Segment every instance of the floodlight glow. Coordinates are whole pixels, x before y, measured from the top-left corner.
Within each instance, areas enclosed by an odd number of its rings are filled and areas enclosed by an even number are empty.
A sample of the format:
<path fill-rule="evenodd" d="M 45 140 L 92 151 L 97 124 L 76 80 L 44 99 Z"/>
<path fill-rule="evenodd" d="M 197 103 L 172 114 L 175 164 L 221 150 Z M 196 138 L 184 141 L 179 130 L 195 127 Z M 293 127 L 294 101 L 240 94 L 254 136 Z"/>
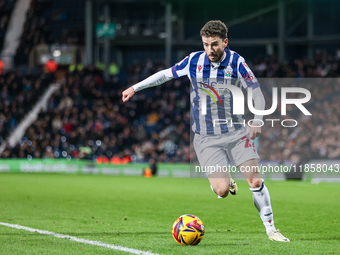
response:
<path fill-rule="evenodd" d="M 60 57 L 61 55 L 61 51 L 60 50 L 56 50 L 53 52 L 53 56 L 56 57 Z"/>

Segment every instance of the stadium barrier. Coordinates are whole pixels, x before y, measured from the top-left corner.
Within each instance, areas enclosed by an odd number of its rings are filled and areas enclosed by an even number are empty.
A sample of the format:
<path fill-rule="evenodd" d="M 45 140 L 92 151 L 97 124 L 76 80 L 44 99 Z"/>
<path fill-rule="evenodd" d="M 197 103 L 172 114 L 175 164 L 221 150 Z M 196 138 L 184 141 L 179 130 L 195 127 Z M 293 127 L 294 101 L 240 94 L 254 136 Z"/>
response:
<path fill-rule="evenodd" d="M 73 159 L 69 160 L 65 159 L 34 159 L 30 160 L 24 159 L 0 159 L 0 172 L 47 173 L 80 174 L 107 175 L 143 176 L 145 169 L 149 167 L 149 163 L 131 163 L 119 165 L 111 164 L 98 164 L 91 160 L 87 160 Z M 340 182 L 340 160 L 313 160 L 305 164 L 299 165 L 287 164 L 281 164 L 275 161 L 260 161 L 260 169 L 262 178 L 266 179 L 279 180 L 291 179 L 287 173 L 297 173 L 301 170 L 301 177 L 292 177 L 298 179 L 311 179 L 317 182 L 325 181 Z M 172 163 L 161 163 L 157 165 L 157 176 L 162 177 L 184 177 L 201 178 L 205 176 L 204 172 L 199 173 L 195 172 L 197 166 L 188 164 Z M 237 171 L 230 171 L 234 179 L 243 179 L 242 175 L 237 168 Z"/>
<path fill-rule="evenodd" d="M 149 163 L 137 163 L 120 165 L 106 164 L 99 164 L 95 163 L 91 160 L 78 160 L 56 159 L 34 159 L 30 160 L 24 159 L 2 159 L 0 162 L 0 172 L 15 172 L 38 173 L 54 173 L 77 174 L 109 175 L 121 175 L 142 176 L 145 168 L 149 167 Z M 158 164 L 158 177 L 190 177 L 190 164 L 165 164 Z"/>

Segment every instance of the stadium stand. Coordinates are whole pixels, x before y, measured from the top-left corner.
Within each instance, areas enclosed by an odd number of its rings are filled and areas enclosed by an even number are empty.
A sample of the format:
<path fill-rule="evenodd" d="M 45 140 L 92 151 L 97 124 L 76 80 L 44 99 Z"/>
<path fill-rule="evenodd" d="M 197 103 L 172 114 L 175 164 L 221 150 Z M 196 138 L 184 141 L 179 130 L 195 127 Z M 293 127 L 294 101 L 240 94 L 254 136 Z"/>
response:
<path fill-rule="evenodd" d="M 86 67 L 83 73 L 69 73 L 59 93 L 49 100 L 48 113 L 41 113 L 39 119 L 28 129 L 22 142 L 10 153 L 10 157 L 26 156 L 30 155 L 34 157 L 44 157 L 47 145 L 53 148 L 53 157 L 66 157 L 64 152 L 73 157 L 78 158 L 81 146 L 91 146 L 91 158 L 104 155 L 110 158 L 117 155 L 122 158 L 135 152 L 142 151 L 136 157 L 137 161 L 146 160 L 152 156 L 157 156 L 155 151 L 168 154 L 159 155 L 165 162 L 169 160 L 167 155 L 176 155 L 177 146 L 183 147 L 181 143 L 176 146 L 177 141 L 184 141 L 189 142 L 189 132 L 182 134 L 184 129 L 188 130 L 189 124 L 187 94 L 181 96 L 179 88 L 182 84 L 177 82 L 166 84 L 166 89 L 175 89 L 172 93 L 164 92 L 162 97 L 155 101 L 151 99 L 143 102 L 146 95 L 142 94 L 133 102 L 125 106 L 121 103 L 120 96 L 122 90 L 119 83 L 103 83 L 102 78 L 97 74 L 98 70 Z M 156 135 L 170 123 L 179 125 L 170 127 L 160 135 Z M 164 114 L 158 115 L 155 110 L 160 108 L 164 109 Z M 34 146 L 35 156 L 26 148 Z M 180 114 L 180 109 L 186 109 L 184 116 Z M 175 103 L 179 102 L 179 108 L 175 111 Z M 134 120 L 134 116 L 140 116 L 139 120 Z M 177 151 L 177 159 L 182 155 Z M 176 102 L 176 97 L 182 100 Z M 161 94 L 160 90 L 154 94 Z M 154 148 L 157 143 L 159 148 Z M 28 142 L 32 146 L 27 146 Z M 181 123 L 184 118 L 185 122 Z"/>
<path fill-rule="evenodd" d="M 9 71 L 3 74 L 0 78 L 1 87 L 0 88 L 0 142 L 3 143 L 5 138 L 14 130 L 23 118 L 31 109 L 38 100 L 42 94 L 52 81 L 44 74 L 40 73 L 30 74 L 32 73 L 23 74 L 19 72 Z"/>
<path fill-rule="evenodd" d="M 104 157 L 104 162 L 131 157 L 134 162 L 145 162 L 154 157 L 159 162 L 190 162 L 190 141 L 189 84 L 187 79 L 172 80 L 161 86 L 137 93 L 131 102 L 124 105 L 121 101 L 121 93 L 124 87 L 129 86 L 151 74 L 163 68 L 162 63 L 153 63 L 150 59 L 144 63 L 131 65 L 128 69 L 127 76 L 128 83 L 124 86 L 115 76 L 111 81 L 104 82 L 100 71 L 92 66 L 85 67 L 83 71 L 68 72 L 59 92 L 49 99 L 48 111 L 41 113 L 38 120 L 27 130 L 23 139 L 13 150 L 7 148 L 1 156 L 5 157 L 62 158 L 66 157 L 95 159 Z M 309 118 L 295 112 L 300 128 L 290 130 L 279 125 L 269 130 L 264 128 L 261 138 L 259 151 L 262 160 L 288 160 L 297 155 L 305 155 L 301 160 L 329 158 L 328 159 L 340 158 L 340 151 L 337 146 L 339 139 L 338 115 L 340 117 L 340 108 L 336 103 L 340 96 L 340 89 L 333 84 L 325 81 L 321 88 L 313 86 L 307 87 L 311 92 L 313 96 L 309 103 L 308 108 L 313 113 L 313 118 Z M 253 69 L 258 77 L 336 77 L 340 76 L 339 63 L 339 51 L 332 55 L 322 50 L 312 61 L 305 59 L 297 59 L 292 63 L 277 64 L 274 57 L 266 59 L 257 59 L 253 61 Z M 270 88 L 262 86 L 265 97 L 268 101 L 266 105 L 271 105 Z M 7 117 L 6 131 L 10 131 L 10 122 Z M 325 134 L 331 134 L 333 138 L 329 139 Z M 329 109 L 326 113 L 321 109 Z M 273 118 L 281 116 L 273 114 Z M 332 119 L 331 123 L 325 119 Z"/>
<path fill-rule="evenodd" d="M 38 119 L 27 130 L 21 141 L 13 148 L 7 147 L 0 156 L 6 158 L 83 158 L 118 163 L 127 158 L 135 162 L 146 162 L 153 157 L 158 162 L 189 162 L 193 157 L 190 145 L 190 108 L 189 99 L 190 85 L 187 79 L 172 80 L 161 86 L 139 92 L 126 104 L 121 103 L 121 93 L 123 89 L 136 83 L 154 73 L 165 68 L 165 63 L 154 60 L 164 55 L 163 45 L 143 51 L 148 47 L 139 48 L 134 46 L 124 52 L 127 66 L 120 66 L 119 75 L 111 75 L 110 80 L 105 80 L 101 70 L 92 65 L 84 66 L 76 61 L 60 82 L 61 89 L 48 100 L 47 112 L 41 112 Z M 336 102 L 340 96 L 339 87 L 326 81 L 320 86 L 306 86 L 313 94 L 308 106 L 314 118 L 306 118 L 297 111 L 288 113 L 299 121 L 299 128 L 291 130 L 278 125 L 269 130 L 263 129 L 260 142 L 259 152 L 262 160 L 289 160 L 297 155 L 302 155 L 299 160 L 340 158 L 338 118 L 340 109 Z M 84 1 L 80 0 L 32 0 L 15 58 L 15 66 L 28 68 L 29 53 L 36 44 L 73 44 L 84 45 Z M 42 72 L 24 74 L 17 71 L 7 71 L 0 78 L 0 143 L 4 143 L 6 139 L 38 100 L 42 93 L 53 80 Z M 340 49 L 330 55 L 325 49 L 316 51 L 313 59 L 299 58 L 280 64 L 275 55 L 265 56 L 262 49 L 261 55 L 247 62 L 258 78 L 335 78 L 340 76 Z M 0 0 L 0 47 L 15 0 Z M 259 23 L 261 28 L 260 34 L 264 36 L 276 33 L 276 24 L 259 20 L 251 26 L 240 24 L 242 28 L 247 27 L 254 33 L 258 34 Z M 127 27 L 147 15 L 142 8 L 128 9 L 133 15 L 120 24 L 122 28 L 117 30 L 117 35 L 122 36 Z M 157 10 L 163 10 L 162 6 L 154 7 L 155 16 L 148 21 L 149 24 L 163 22 L 159 32 L 163 32 L 164 18 Z M 271 105 L 271 87 L 261 86 L 268 105 Z M 235 29 L 236 38 L 250 35 L 242 29 Z M 112 14 L 125 18 L 126 12 L 119 13 L 120 9 L 110 8 Z M 185 37 L 198 36 L 195 29 L 186 29 Z M 192 23 L 195 19 L 189 16 L 188 26 L 195 27 L 199 23 Z M 97 15 L 97 22 L 102 19 L 100 11 L 96 9 Z M 275 112 L 272 117 L 281 118 Z M 253 51 L 249 48 L 244 47 L 244 51 Z M 141 31 L 133 36 L 142 36 Z M 264 29 L 263 22 L 269 26 Z"/>

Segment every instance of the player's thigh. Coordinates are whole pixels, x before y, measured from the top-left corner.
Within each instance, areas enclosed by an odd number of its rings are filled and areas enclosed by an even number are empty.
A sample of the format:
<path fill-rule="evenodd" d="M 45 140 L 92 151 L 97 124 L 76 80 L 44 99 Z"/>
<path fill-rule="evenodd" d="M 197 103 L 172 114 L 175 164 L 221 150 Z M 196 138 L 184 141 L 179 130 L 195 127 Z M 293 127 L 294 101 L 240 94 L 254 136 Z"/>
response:
<path fill-rule="evenodd" d="M 254 145 L 253 141 L 248 138 L 250 137 L 245 136 L 240 139 L 234 143 L 229 146 L 228 151 L 228 155 L 230 159 L 240 170 L 246 179 L 253 178 L 260 178 L 259 174 L 260 174 L 258 167 L 258 162 L 259 156 L 254 146 Z"/>
<path fill-rule="evenodd" d="M 225 178 L 227 170 L 228 163 L 228 159 L 226 151 L 217 136 L 203 136 L 195 135 L 194 142 L 194 146 L 197 157 L 202 171 L 205 172 L 208 179 L 212 173 L 214 173 L 213 178 Z"/>
<path fill-rule="evenodd" d="M 245 162 L 251 159 L 260 159 L 258 154 L 255 148 L 253 140 L 249 139 L 249 137 L 248 136 L 244 136 L 238 140 L 233 143 L 229 144 L 227 149 L 228 155 L 228 156 L 233 163 L 237 166 L 239 166 Z"/>

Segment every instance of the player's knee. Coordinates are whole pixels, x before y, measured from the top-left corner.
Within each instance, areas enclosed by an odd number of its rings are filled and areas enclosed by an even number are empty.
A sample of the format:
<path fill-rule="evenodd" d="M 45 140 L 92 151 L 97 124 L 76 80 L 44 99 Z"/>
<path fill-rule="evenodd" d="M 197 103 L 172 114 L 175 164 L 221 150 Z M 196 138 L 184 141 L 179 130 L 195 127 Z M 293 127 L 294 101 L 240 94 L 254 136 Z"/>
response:
<path fill-rule="evenodd" d="M 248 180 L 249 187 L 252 188 L 257 188 L 261 187 L 262 183 L 262 179 L 260 178 L 252 178 Z"/>
<path fill-rule="evenodd" d="M 223 197 L 227 197 L 229 193 L 229 187 L 227 186 L 223 186 L 225 187 L 217 187 L 215 190 L 216 194 L 219 196 Z"/>

